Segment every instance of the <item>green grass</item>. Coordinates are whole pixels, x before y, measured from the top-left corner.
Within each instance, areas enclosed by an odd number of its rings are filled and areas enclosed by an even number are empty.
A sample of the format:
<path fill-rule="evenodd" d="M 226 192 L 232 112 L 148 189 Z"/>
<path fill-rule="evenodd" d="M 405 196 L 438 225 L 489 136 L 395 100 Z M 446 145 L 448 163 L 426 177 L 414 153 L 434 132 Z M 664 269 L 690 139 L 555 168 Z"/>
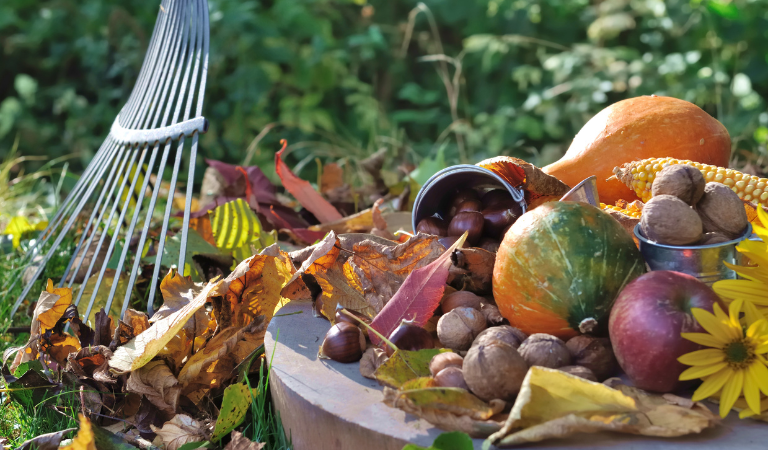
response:
<path fill-rule="evenodd" d="M 68 393 L 47 399 L 39 404 L 27 407 L 11 400 L 4 393 L 0 393 L 0 437 L 8 439 L 7 445 L 14 449 L 24 442 L 40 435 L 70 428 L 77 428 L 77 416 L 80 406 L 75 396 Z"/>
<path fill-rule="evenodd" d="M 274 411 L 268 388 L 272 362 L 267 363 L 266 358 L 263 357 L 263 345 L 256 357 L 260 363 L 258 378 L 258 383 L 255 390 L 252 386 L 249 377 L 245 378 L 248 385 L 251 390 L 252 398 L 250 421 L 246 425 L 243 433 L 253 441 L 268 444 L 264 447 L 269 450 L 292 450 L 291 438 L 286 435 L 281 422 L 279 412 Z"/>

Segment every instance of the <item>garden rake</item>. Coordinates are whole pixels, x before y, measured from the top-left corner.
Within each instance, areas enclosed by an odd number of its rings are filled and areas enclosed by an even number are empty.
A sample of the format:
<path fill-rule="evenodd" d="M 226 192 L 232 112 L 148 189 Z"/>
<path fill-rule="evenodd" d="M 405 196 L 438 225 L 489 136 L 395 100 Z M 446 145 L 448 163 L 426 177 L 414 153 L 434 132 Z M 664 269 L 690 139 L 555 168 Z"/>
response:
<path fill-rule="evenodd" d="M 162 0 L 158 16 L 138 79 L 128 100 L 113 123 L 111 131 L 74 187 L 26 257 L 22 269 L 30 263 L 35 272 L 13 305 L 12 318 L 66 236 L 83 230 L 59 285 L 71 287 L 86 264 L 81 286 L 73 290 L 73 302 L 87 319 L 90 315 L 99 290 L 109 291 L 104 309 L 109 312 L 113 302 L 122 300 L 121 318 L 129 305 L 130 297 L 140 271 L 140 264 L 150 229 L 156 229 L 161 220 L 161 230 L 157 238 L 157 254 L 148 292 L 148 314 L 153 315 L 153 301 L 157 287 L 166 241 L 178 176 L 184 153 L 189 159 L 184 210 L 177 267 L 184 269 L 196 157 L 199 134 L 207 132 L 208 122 L 201 115 L 206 82 L 209 46 L 209 21 L 207 0 Z M 121 274 L 126 274 L 131 266 L 124 298 L 115 298 Z M 109 261 L 117 264 L 111 285 L 104 283 Z M 159 198 L 165 196 L 165 208 L 161 218 L 154 215 Z M 90 296 L 83 296 L 88 280 L 98 272 Z M 136 249 L 133 257 L 129 258 L 129 246 Z M 124 245 L 120 249 L 118 243 L 122 238 Z M 167 168 L 172 157 L 173 165 Z"/>

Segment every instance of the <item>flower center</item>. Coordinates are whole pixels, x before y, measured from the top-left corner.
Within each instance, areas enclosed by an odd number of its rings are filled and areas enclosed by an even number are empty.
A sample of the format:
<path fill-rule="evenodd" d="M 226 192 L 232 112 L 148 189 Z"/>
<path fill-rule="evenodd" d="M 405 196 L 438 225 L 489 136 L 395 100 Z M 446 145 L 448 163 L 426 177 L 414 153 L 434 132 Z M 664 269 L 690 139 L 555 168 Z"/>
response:
<path fill-rule="evenodd" d="M 754 358 L 754 347 L 744 340 L 737 340 L 727 345 L 723 350 L 726 356 L 726 361 L 729 365 L 741 368 L 748 366 Z"/>

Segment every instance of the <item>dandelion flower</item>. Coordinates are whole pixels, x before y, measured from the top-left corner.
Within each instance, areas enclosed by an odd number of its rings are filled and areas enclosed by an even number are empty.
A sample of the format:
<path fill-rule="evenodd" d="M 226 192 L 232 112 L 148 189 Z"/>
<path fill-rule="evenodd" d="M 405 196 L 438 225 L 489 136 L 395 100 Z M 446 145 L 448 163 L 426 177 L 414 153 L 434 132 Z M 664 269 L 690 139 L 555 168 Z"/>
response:
<path fill-rule="evenodd" d="M 694 394 L 692 400 L 699 401 L 720 394 L 719 416 L 725 417 L 742 394 L 750 410 L 755 414 L 761 414 L 762 409 L 760 392 L 768 396 L 768 362 L 765 357 L 768 352 L 768 321 L 762 318 L 750 323 L 745 333 L 739 318 L 744 301 L 738 298 L 730 304 L 728 316 L 716 303 L 714 307 L 714 314 L 699 308 L 692 308 L 693 316 L 708 333 L 681 333 L 684 338 L 710 348 L 685 354 L 678 359 L 681 363 L 692 366 L 680 374 L 680 380 L 690 380 L 700 378 L 704 381 Z"/>

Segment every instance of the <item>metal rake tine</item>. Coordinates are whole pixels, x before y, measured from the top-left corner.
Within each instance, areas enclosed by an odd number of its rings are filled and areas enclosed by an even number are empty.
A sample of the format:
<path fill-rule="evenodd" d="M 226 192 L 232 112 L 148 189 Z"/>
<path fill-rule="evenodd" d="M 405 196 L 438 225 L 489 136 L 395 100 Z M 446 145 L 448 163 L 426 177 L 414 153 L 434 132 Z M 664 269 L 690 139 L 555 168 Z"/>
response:
<path fill-rule="evenodd" d="M 111 199 L 118 184 L 120 185 L 120 189 L 112 203 L 112 207 L 109 216 L 104 222 L 104 229 L 102 232 L 93 256 L 90 261 L 87 271 L 83 279 L 82 285 L 85 286 L 92 272 L 93 265 L 98 258 L 104 240 L 112 223 L 112 218 L 125 189 L 126 183 L 129 177 L 129 173 L 135 162 L 137 154 L 133 149 L 127 148 L 126 158 L 117 172 L 123 175 L 115 179 L 114 183 L 110 189 L 108 196 Z M 90 235 L 84 251 L 84 255 L 79 261 L 67 286 L 71 288 L 74 282 L 76 275 L 80 270 L 87 254 L 88 249 L 90 249 L 96 235 L 96 231 L 101 223 L 108 206 L 106 201 L 92 233 Z M 74 303 L 79 306 L 80 295 L 78 296 Z M 70 266 L 75 258 L 70 259 Z"/>
<path fill-rule="evenodd" d="M 147 213 L 137 248 L 142 249 L 145 244 L 151 221 L 153 212 L 155 208 L 157 198 L 160 188 L 159 182 L 152 193 L 147 211 Z M 138 273 L 138 268 L 141 261 L 140 254 L 134 260 L 133 268 L 132 268 L 121 312 L 121 318 L 127 308 L 132 290 Z M 169 147 L 167 144 L 163 151 L 160 165 L 158 171 L 159 177 L 164 172 L 168 157 Z M 115 294 L 117 283 L 113 283 L 108 302 L 110 304 Z"/>
<path fill-rule="evenodd" d="M 161 77 L 165 80 L 162 84 L 162 91 L 156 91 L 155 96 L 160 98 L 153 102 L 153 110 L 155 105 L 165 103 L 171 85 L 174 86 L 165 108 L 159 107 L 155 110 L 155 117 L 153 120 L 153 127 L 158 125 L 162 127 L 166 125 L 170 108 L 168 104 L 172 103 L 175 96 L 175 88 L 177 76 L 173 76 L 178 61 L 183 58 L 183 51 L 179 52 L 180 44 L 177 36 L 184 31 L 184 23 L 189 7 L 188 9 L 185 2 L 182 11 L 174 13 L 175 21 L 171 30 L 171 40 L 173 44 L 164 48 L 164 52 L 170 50 L 171 55 L 163 58 L 166 62 L 163 67 Z M 187 33 L 183 33 L 181 37 L 182 44 L 186 45 Z"/>
<path fill-rule="evenodd" d="M 162 124 L 166 123 L 169 113 L 173 108 L 173 104 L 177 103 L 177 90 L 179 79 L 182 78 L 181 92 L 185 91 L 188 62 L 186 64 L 184 55 L 187 53 L 188 40 L 189 42 L 190 29 L 183 26 L 190 20 L 191 8 L 185 6 L 182 22 L 182 26 L 187 31 L 183 33 L 181 47 L 175 54 L 179 58 L 180 62 L 178 69 L 175 69 L 176 73 L 174 77 L 169 98 L 166 106 Z M 177 106 L 171 122 L 176 123 L 179 115 L 180 107 Z M 183 97 L 183 95 L 179 95 L 179 99 Z M 184 70 L 184 75 L 181 74 Z"/>
<path fill-rule="evenodd" d="M 111 197 L 114 188 L 118 183 L 119 177 L 112 183 L 115 174 L 121 172 L 129 156 L 125 151 L 125 146 L 120 146 L 117 158 L 120 162 L 119 164 L 113 164 L 109 175 L 105 183 L 105 188 L 101 190 L 99 196 L 87 223 L 83 230 L 80 240 L 73 253 L 59 283 L 59 288 L 64 285 L 69 274 L 75 259 L 82 249 L 84 252 L 74 272 L 68 287 L 71 287 L 76 274 L 79 270 L 101 222 L 107 203 L 105 202 L 104 206 L 99 213 L 98 218 L 94 224 L 94 220 L 101 204 L 105 197 L 107 190 L 107 185 L 111 186 L 108 197 Z M 83 250 L 82 245 L 88 235 L 89 236 L 87 246 Z M 90 225 L 94 225 L 92 230 Z"/>
<path fill-rule="evenodd" d="M 108 166 L 108 164 L 104 164 L 99 170 L 96 182 L 90 184 L 82 201 L 81 200 L 76 209 L 62 229 L 48 252 L 44 257 L 39 267 L 28 284 L 24 289 L 14 304 L 10 316 L 13 317 L 21 303 L 29 292 L 33 285 L 44 269 L 46 264 L 50 259 L 51 255 L 55 252 L 68 231 L 76 220 L 80 212 L 83 208 L 87 200 L 92 194 L 97 185 L 99 180 Z"/>
<path fill-rule="evenodd" d="M 150 318 L 154 313 L 154 307 L 153 302 L 157 284 L 155 281 L 159 278 L 159 274 L 165 246 L 165 242 L 167 235 L 168 226 L 172 209 L 178 172 L 179 171 L 184 144 L 184 137 L 182 136 L 179 141 L 177 148 L 169 190 L 169 194 L 164 214 L 161 232 L 158 238 L 158 242 L 157 255 L 150 286 L 150 290 L 147 297 L 148 301 L 147 311 Z M 183 267 L 181 270 L 183 275 Z"/>
<path fill-rule="evenodd" d="M 131 196 L 127 196 L 120 213 L 114 234 L 104 259 L 109 261 L 119 238 L 120 232 L 130 205 Z M 116 273 L 120 274 L 122 270 L 122 266 L 129 248 L 129 243 L 132 232 L 132 228 L 125 233 L 126 244 L 123 248 Z M 138 148 L 134 150 L 141 153 L 137 167 L 143 166 L 144 160 L 149 152 L 149 148 L 145 146 L 140 149 Z M 140 171 L 136 170 L 131 180 L 130 191 L 134 190 L 140 176 Z M 95 297 L 93 294 L 84 316 L 89 317 Z M 104 265 L 100 272 L 100 277 L 97 281 L 97 287 L 94 291 L 94 295 L 97 291 L 105 271 L 106 265 Z M 150 169 L 154 166 L 156 152 L 150 159 L 148 166 Z M 138 214 L 140 209 L 141 201 L 139 201 L 134 216 Z M 111 300 L 108 300 L 108 304 L 104 309 L 108 311 L 111 305 Z M 82 294 L 78 294 L 78 301 Z"/>

